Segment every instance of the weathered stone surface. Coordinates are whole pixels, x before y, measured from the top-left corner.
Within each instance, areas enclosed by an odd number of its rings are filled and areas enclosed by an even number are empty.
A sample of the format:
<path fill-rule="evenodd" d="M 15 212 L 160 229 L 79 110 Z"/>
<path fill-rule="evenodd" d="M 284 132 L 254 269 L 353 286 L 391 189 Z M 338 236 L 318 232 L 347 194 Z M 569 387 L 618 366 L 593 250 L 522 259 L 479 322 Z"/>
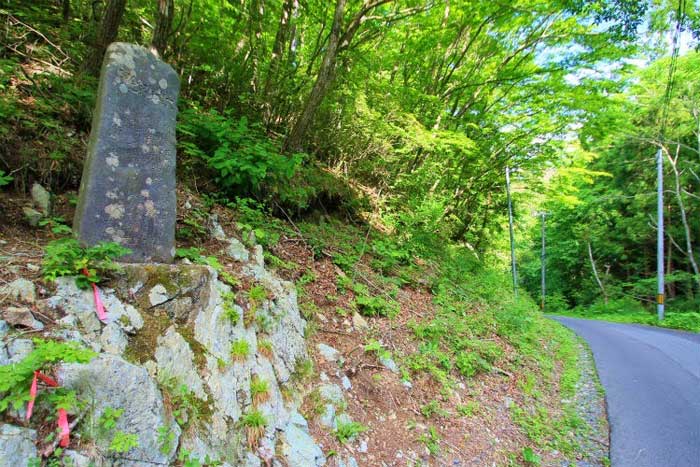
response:
<path fill-rule="evenodd" d="M 104 352 L 105 352 L 117 355 L 121 355 L 124 351 L 128 343 L 125 333 L 116 322 L 110 322 L 103 330 L 100 337 L 100 343 Z"/>
<path fill-rule="evenodd" d="M 324 465 L 326 461 L 323 452 L 313 439 L 309 434 L 306 424 L 300 424 L 297 417 L 293 417 L 282 432 L 280 438 L 280 450 L 282 455 L 286 461 L 287 465 L 299 467 L 315 467 Z"/>
<path fill-rule="evenodd" d="M 355 312 L 352 317 L 352 319 L 353 327 L 358 330 L 365 330 L 369 329 L 369 325 L 365 318 L 360 315 L 359 313 Z"/>
<path fill-rule="evenodd" d="M 118 419 L 115 429 L 138 435 L 138 446 L 121 457 L 127 458 L 134 462 L 145 462 L 167 464 L 173 459 L 181 431 L 177 424 L 167 416 L 162 397 L 155 382 L 149 375 L 144 367 L 131 364 L 116 356 L 103 354 L 86 364 L 65 364 L 58 368 L 59 384 L 69 389 L 74 389 L 82 396 L 94 402 L 93 418 L 97 421 L 107 407 L 124 409 L 122 416 Z M 158 429 L 165 426 L 175 435 L 170 452 L 164 453 L 160 451 L 161 444 L 158 440 Z M 107 453 L 108 443 L 100 448 Z"/>
<path fill-rule="evenodd" d="M 175 127 L 179 81 L 175 71 L 143 47 L 124 43 L 112 43 L 107 50 L 102 69 L 96 106 L 74 223 L 75 234 L 82 243 L 90 245 L 103 241 L 114 241 L 133 250 L 125 259 L 134 262 L 171 262 L 174 255 L 174 236 L 176 201 L 175 186 Z"/>
<path fill-rule="evenodd" d="M 13 326 L 19 326 L 37 330 L 41 330 L 44 328 L 44 324 L 37 320 L 35 318 L 29 309 L 25 307 L 8 307 L 2 315 L 6 322 Z"/>
<path fill-rule="evenodd" d="M 31 429 L 16 426 L 8 424 L 4 424 L 0 426 L 0 466 L 15 467 L 25 467 L 33 460 L 38 460 L 39 458 L 35 444 L 36 440 L 36 431 Z"/>
<path fill-rule="evenodd" d="M 49 192 L 40 184 L 35 182 L 31 189 L 31 195 L 34 203 L 45 216 L 48 216 L 50 212 L 51 200 L 51 196 Z"/>
<path fill-rule="evenodd" d="M 23 301 L 23 302 L 32 303 L 36 301 L 36 286 L 29 280 L 20 278 L 15 280 L 8 284 L 0 288 L 0 295 L 7 295 L 12 299 Z"/>
<path fill-rule="evenodd" d="M 34 350 L 34 345 L 31 339 L 14 339 L 7 345 L 7 349 L 11 364 L 12 363 L 19 363 Z"/>
<path fill-rule="evenodd" d="M 227 240 L 229 244 L 225 251 L 228 256 L 237 261 L 242 262 L 247 262 L 249 259 L 249 253 L 245 245 L 235 238 L 231 238 Z"/>
<path fill-rule="evenodd" d="M 157 340 L 158 346 L 155 351 L 155 357 L 159 376 L 165 379 L 174 378 L 180 384 L 184 384 L 199 398 L 203 400 L 207 400 L 207 395 L 204 390 L 202 381 L 198 373 L 194 363 L 195 357 L 193 352 L 186 340 L 177 332 L 174 326 L 170 326 L 167 330 L 164 336 L 160 336 Z"/>
<path fill-rule="evenodd" d="M 30 226 L 34 227 L 38 226 L 39 223 L 43 217 L 42 213 L 30 207 L 23 207 L 23 214 L 25 219 Z"/>
<path fill-rule="evenodd" d="M 336 349 L 328 345 L 323 343 L 317 344 L 317 348 L 321 354 L 324 359 L 329 362 L 335 363 L 341 356 L 340 352 Z"/>
<path fill-rule="evenodd" d="M 379 359 L 380 363 L 386 368 L 392 372 L 397 374 L 400 373 L 399 367 L 398 366 L 392 358 L 383 356 L 380 356 Z"/>
<path fill-rule="evenodd" d="M 321 397 L 325 400 L 331 403 L 338 405 L 342 403 L 344 399 L 343 392 L 341 388 L 336 384 L 324 384 L 319 387 L 319 392 Z"/>

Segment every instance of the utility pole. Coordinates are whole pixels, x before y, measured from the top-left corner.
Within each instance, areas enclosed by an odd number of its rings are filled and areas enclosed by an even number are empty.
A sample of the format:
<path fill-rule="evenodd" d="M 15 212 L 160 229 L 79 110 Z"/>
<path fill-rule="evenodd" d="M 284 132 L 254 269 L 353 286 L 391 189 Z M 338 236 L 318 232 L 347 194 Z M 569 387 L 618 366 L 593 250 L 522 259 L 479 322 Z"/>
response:
<path fill-rule="evenodd" d="M 545 221 L 547 213 L 548 212 L 542 211 L 536 214 L 541 215 L 541 235 L 542 239 L 541 254 L 541 300 L 540 307 L 543 312 L 545 308 L 546 284 L 546 266 L 545 262 L 546 258 L 545 254 L 546 248 L 546 240 Z"/>
<path fill-rule="evenodd" d="M 507 197 L 509 221 L 510 244 L 511 256 L 511 267 L 514 297 L 518 299 L 517 275 L 514 235 L 512 202 L 510 187 L 510 171 L 509 167 L 505 168 Z"/>
<path fill-rule="evenodd" d="M 660 147 L 657 152 L 657 295 L 656 299 L 657 305 L 657 316 L 659 321 L 664 320 L 664 296 L 665 292 L 664 281 L 664 224 L 663 201 L 663 155 Z"/>

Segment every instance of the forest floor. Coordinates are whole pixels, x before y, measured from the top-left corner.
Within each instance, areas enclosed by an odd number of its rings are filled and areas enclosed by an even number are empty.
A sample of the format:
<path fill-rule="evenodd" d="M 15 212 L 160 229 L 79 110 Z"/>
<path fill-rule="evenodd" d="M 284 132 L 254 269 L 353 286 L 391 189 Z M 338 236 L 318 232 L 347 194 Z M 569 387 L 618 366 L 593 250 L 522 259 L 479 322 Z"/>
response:
<path fill-rule="evenodd" d="M 224 246 L 206 234 L 206 221 L 214 214 L 227 234 L 243 238 L 254 231 L 259 238 L 275 237 L 266 248 L 265 260 L 280 276 L 297 284 L 300 307 L 308 323 L 307 342 L 316 369 L 300 388 L 303 414 L 309 419 L 311 432 L 330 459 L 329 465 L 347 465 L 345 459 L 354 458 L 359 465 L 571 465 L 583 460 L 588 465 L 606 465 L 607 450 L 581 442 L 592 431 L 607 430 L 604 411 L 599 410 L 601 398 L 591 394 L 582 398 L 579 381 L 589 381 L 594 372 L 572 333 L 557 324 L 538 315 L 527 316 L 534 326 L 532 333 L 512 337 L 492 331 L 499 326 L 490 317 L 490 304 L 475 302 L 454 321 L 445 321 L 429 278 L 436 273 L 430 264 L 414 257 L 416 272 L 409 282 L 400 282 L 373 266 L 372 255 L 361 253 L 350 273 L 338 266 L 338 253 L 350 242 L 364 253 L 369 234 L 355 226 L 321 221 L 305 222 L 279 221 L 212 203 L 183 188 L 178 193 L 178 247 L 196 247 L 217 258 L 226 269 L 235 267 L 222 252 Z M 41 267 L 44 246 L 64 234 L 51 231 L 73 217 L 74 192 L 54 197 L 53 212 L 42 227 L 31 227 L 23 220 L 22 207 L 32 204 L 30 198 L 0 193 L 0 259 L 5 265 L 0 272 L 0 286 L 20 277 L 34 281 L 41 299 L 49 296 L 53 285 L 42 280 Z M 322 422 L 326 406 L 318 387 L 334 383 L 343 388 L 344 401 L 336 409 L 362 425 L 348 441 Z M 471 345 L 449 358 L 474 357 L 478 369 L 464 376 L 447 357 L 444 340 L 426 341 L 425 334 L 452 332 L 451 327 L 471 336 L 464 341 Z M 361 297 L 373 299 L 372 306 L 396 307 L 393 313 L 359 313 Z M 318 348 L 321 343 L 336 349 L 342 357 L 329 362 Z M 36 314 L 49 327 L 51 318 Z M 1 307 L 13 305 L 5 296 Z M 582 405 L 591 409 L 580 413 Z"/>

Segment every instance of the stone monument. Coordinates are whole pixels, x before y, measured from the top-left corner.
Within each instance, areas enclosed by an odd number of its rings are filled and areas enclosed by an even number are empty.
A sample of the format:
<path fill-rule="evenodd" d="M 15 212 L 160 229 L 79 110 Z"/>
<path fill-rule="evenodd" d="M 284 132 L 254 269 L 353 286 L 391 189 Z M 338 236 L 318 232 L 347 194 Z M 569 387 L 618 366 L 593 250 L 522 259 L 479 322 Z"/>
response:
<path fill-rule="evenodd" d="M 146 48 L 126 43 L 112 43 L 107 50 L 102 67 L 95 110 L 74 222 L 74 234 L 83 245 L 93 245 L 102 241 L 114 241 L 130 249 L 132 253 L 122 259 L 134 262 L 172 262 L 174 255 L 174 239 L 176 216 L 176 193 L 175 174 L 176 160 L 175 131 L 179 82 L 176 72 L 168 65 L 157 58 Z"/>

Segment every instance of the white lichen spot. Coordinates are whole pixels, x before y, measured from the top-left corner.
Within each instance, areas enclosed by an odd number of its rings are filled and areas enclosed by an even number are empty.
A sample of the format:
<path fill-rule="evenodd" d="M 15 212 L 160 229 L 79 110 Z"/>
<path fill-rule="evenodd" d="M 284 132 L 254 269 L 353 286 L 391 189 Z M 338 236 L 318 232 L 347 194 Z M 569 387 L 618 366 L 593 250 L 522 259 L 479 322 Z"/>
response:
<path fill-rule="evenodd" d="M 126 86 L 127 85 L 122 83 L 122 84 L 119 85 L 119 91 L 124 94 L 126 94 L 128 91 L 128 87 Z"/>
<path fill-rule="evenodd" d="M 141 147 L 143 153 L 148 153 L 150 150 L 149 146 L 145 144 L 144 143 Z"/>
<path fill-rule="evenodd" d="M 156 83 L 155 79 L 151 78 L 149 78 L 149 82 L 151 85 L 156 84 Z"/>
<path fill-rule="evenodd" d="M 131 113 L 130 109 L 126 109 L 124 112 L 127 116 L 131 115 Z"/>
<path fill-rule="evenodd" d="M 119 166 L 119 158 L 113 153 L 109 153 L 111 154 L 107 157 L 106 157 L 105 161 L 107 165 L 113 168 L 115 168 Z"/>
<path fill-rule="evenodd" d="M 151 185 L 153 181 L 151 177 L 148 177 L 145 182 L 146 182 L 147 185 Z"/>
<path fill-rule="evenodd" d="M 159 104 L 160 102 L 160 98 L 156 95 L 152 95 L 151 97 L 151 101 L 155 104 Z"/>
<path fill-rule="evenodd" d="M 156 130 L 152 128 L 149 128 L 148 131 L 149 134 L 154 135 L 156 132 Z"/>
<path fill-rule="evenodd" d="M 109 227 L 105 229 L 105 233 L 107 233 L 113 241 L 120 244 L 124 242 L 125 238 L 125 236 L 124 238 L 125 233 L 124 231 L 120 229 L 116 229 L 112 227 Z"/>
<path fill-rule="evenodd" d="M 111 191 L 107 191 L 106 195 L 107 197 L 108 198 L 113 200 L 118 198 L 118 194 L 113 190 L 109 190 Z"/>
<path fill-rule="evenodd" d="M 166 90 L 168 86 L 168 84 L 167 80 L 163 79 L 160 79 L 158 83 L 161 89 Z"/>
<path fill-rule="evenodd" d="M 141 190 L 141 196 L 145 198 L 149 198 L 150 196 L 150 192 L 147 190 Z"/>
<path fill-rule="evenodd" d="M 155 203 L 151 200 L 150 199 L 144 202 L 144 208 L 148 217 L 154 218 L 157 214 L 157 210 L 155 207 Z"/>
<path fill-rule="evenodd" d="M 118 219 L 122 218 L 125 212 L 125 209 L 123 205 L 119 203 L 108 204 L 104 209 L 105 213 L 109 215 L 113 219 Z"/>

